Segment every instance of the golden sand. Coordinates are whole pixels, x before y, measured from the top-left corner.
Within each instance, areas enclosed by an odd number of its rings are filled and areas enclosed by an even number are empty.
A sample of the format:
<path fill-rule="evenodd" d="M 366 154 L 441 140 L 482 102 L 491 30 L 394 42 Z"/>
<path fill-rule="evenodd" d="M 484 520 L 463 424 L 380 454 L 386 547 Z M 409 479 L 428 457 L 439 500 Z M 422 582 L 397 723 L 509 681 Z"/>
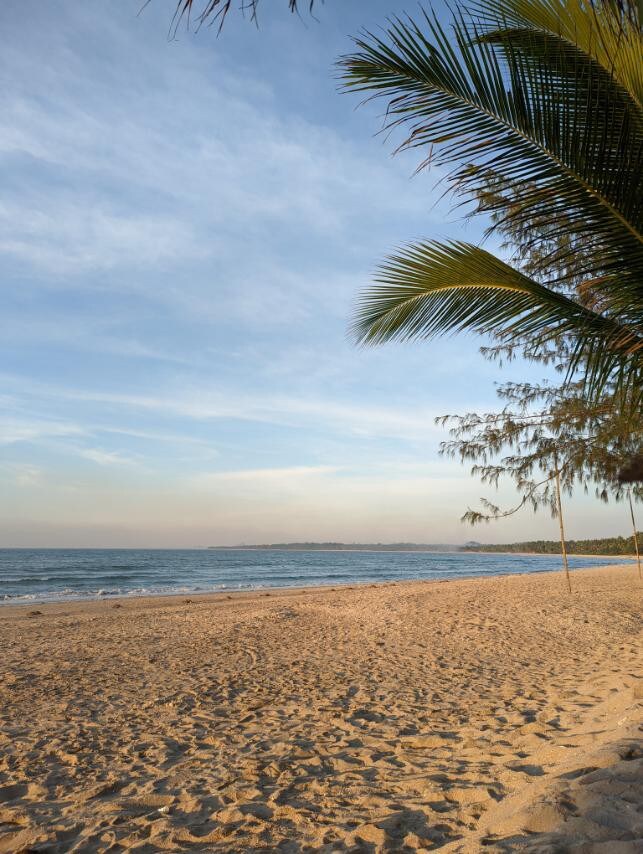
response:
<path fill-rule="evenodd" d="M 121 601 L 39 606 L 35 615 L 23 606 L 0 610 L 0 852 L 216 851 L 223 852 L 534 851 L 620 852 L 641 851 L 641 759 L 635 731 L 641 675 L 638 645 L 640 589 L 633 566 L 573 572 L 573 594 L 568 596 L 560 574 L 243 595 Z"/>

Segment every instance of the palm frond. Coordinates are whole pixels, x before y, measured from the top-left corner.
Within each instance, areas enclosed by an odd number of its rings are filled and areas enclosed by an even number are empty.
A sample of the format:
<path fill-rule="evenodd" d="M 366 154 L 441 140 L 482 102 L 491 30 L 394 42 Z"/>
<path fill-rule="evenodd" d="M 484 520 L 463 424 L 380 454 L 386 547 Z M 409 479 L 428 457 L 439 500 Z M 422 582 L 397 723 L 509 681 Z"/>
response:
<path fill-rule="evenodd" d="M 593 3 L 585 0 L 490 0 L 475 0 L 467 5 L 470 15 L 476 18 L 483 27 L 495 28 L 501 20 L 506 27 L 519 28 L 527 27 L 530 31 L 555 36 L 594 60 L 612 77 L 619 83 L 640 106 L 643 101 L 643 64 L 641 60 L 640 23 L 638 2 L 607 2 Z"/>
<path fill-rule="evenodd" d="M 453 241 L 447 243 L 427 242 L 409 246 L 389 258 L 375 275 L 376 284 L 364 290 L 360 296 L 351 331 L 355 340 L 362 344 L 377 344 L 397 340 L 420 340 L 465 330 L 487 333 L 501 326 L 507 339 L 537 336 L 544 342 L 572 334 L 577 343 L 570 362 L 570 374 L 582 363 L 587 371 L 587 383 L 597 387 L 604 383 L 607 376 L 620 375 L 620 385 L 631 390 L 640 389 L 643 378 L 643 336 L 635 330 L 587 308 L 566 296 L 528 277 L 485 250 L 466 243 Z"/>
<path fill-rule="evenodd" d="M 511 225 L 533 230 L 533 242 L 537 243 L 539 234 L 564 220 L 574 239 L 559 243 L 555 255 L 542 257 L 550 269 L 556 269 L 561 283 L 567 278 L 591 280 L 600 279 L 603 298 L 610 312 L 629 312 L 635 298 L 640 306 L 643 295 L 643 270 L 641 266 L 641 201 L 643 197 L 643 111 L 595 60 L 582 54 L 577 47 L 547 33 L 525 29 L 504 29 L 486 32 L 481 39 L 500 48 L 506 61 L 507 75 L 514 93 L 520 93 L 525 110 L 534 110 L 544 98 L 556 105 L 548 119 L 551 140 L 556 135 L 559 148 L 570 153 L 566 163 L 588 190 L 601 197 L 613 218 L 613 223 L 607 215 L 600 220 L 587 218 L 579 230 L 577 215 L 581 209 L 567 206 L 569 199 L 564 192 L 552 198 L 550 182 L 534 181 L 520 206 L 511 209 Z M 624 254 L 624 246 L 613 227 L 617 220 L 631 229 L 633 256 Z M 641 322 L 641 313 L 629 322 Z M 579 237 L 584 251 L 577 252 Z"/>
<path fill-rule="evenodd" d="M 479 0 L 470 14 L 459 9 L 449 35 L 434 16 L 424 13 L 419 25 L 410 18 L 394 18 L 382 38 L 368 33 L 355 40 L 356 51 L 339 62 L 345 88 L 388 99 L 385 128 L 406 128 L 401 148 L 423 148 L 428 152 L 418 168 L 433 164 L 452 167 L 448 177 L 457 196 L 479 201 L 493 172 L 503 192 L 486 195 L 498 203 L 494 227 L 507 233 L 532 234 L 534 244 L 544 243 L 531 279 L 480 249 L 462 244 L 425 244 L 411 248 L 389 260 L 378 276 L 379 285 L 363 294 L 352 330 L 360 341 L 373 343 L 394 338 L 421 338 L 465 328 L 500 333 L 505 341 L 530 338 L 542 342 L 566 336 L 571 339 L 570 376 L 582 367 L 592 394 L 610 379 L 626 393 L 642 381 L 643 279 L 643 112 L 623 69 L 617 74 L 606 58 L 610 48 L 588 47 L 589 34 L 611 32 L 617 24 L 590 24 L 574 39 L 573 15 L 556 26 L 559 0 L 501 0 L 496 14 L 491 0 Z M 642 40 L 627 23 L 620 25 L 623 40 Z M 601 15 L 583 1 L 584 15 L 593 19 Z M 563 227 L 566 239 L 550 240 Z"/>
<path fill-rule="evenodd" d="M 400 148 L 428 148 L 428 155 L 419 166 L 457 164 L 449 177 L 455 192 L 467 198 L 474 197 L 480 186 L 480 177 L 491 165 L 510 184 L 532 183 L 536 188 L 532 201 L 522 208 L 520 216 L 529 217 L 531 209 L 547 213 L 553 223 L 563 209 L 576 233 L 586 236 L 594 251 L 583 259 L 585 275 L 620 274 L 636 269 L 638 289 L 643 278 L 643 242 L 641 222 L 642 175 L 641 162 L 643 116 L 590 58 L 579 68 L 579 55 L 575 57 L 574 74 L 563 74 L 559 60 L 550 67 L 529 61 L 527 36 L 520 45 L 504 39 L 498 44 L 485 40 L 482 33 L 461 17 L 452 26 L 454 45 L 438 21 L 424 12 L 423 22 L 428 35 L 411 19 L 394 19 L 383 39 L 370 34 L 356 40 L 356 52 L 340 61 L 345 88 L 388 98 L 387 129 L 404 126 L 409 130 Z M 560 50 L 549 45 L 549 53 L 560 56 Z"/>

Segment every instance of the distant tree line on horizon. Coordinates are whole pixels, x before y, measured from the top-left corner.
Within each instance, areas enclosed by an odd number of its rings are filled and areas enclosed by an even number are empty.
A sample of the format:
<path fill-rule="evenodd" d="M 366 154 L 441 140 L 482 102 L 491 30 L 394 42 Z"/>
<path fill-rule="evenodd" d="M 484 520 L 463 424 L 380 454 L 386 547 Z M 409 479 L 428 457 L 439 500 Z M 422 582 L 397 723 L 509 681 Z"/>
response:
<path fill-rule="evenodd" d="M 624 536 L 585 540 L 566 540 L 568 553 L 606 555 L 633 555 L 633 536 L 625 537 Z M 538 540 L 507 544 L 469 544 L 462 547 L 462 551 L 483 552 L 503 552 L 510 553 L 529 552 L 541 554 L 561 554 L 561 543 L 557 540 Z M 637 538 L 639 550 L 643 551 L 643 533 L 637 531 Z"/>
<path fill-rule="evenodd" d="M 433 552 L 440 551 L 457 551 L 459 547 L 449 544 L 423 544 L 402 542 L 385 544 L 381 543 L 352 543 L 330 542 L 295 542 L 291 543 L 283 543 L 240 545 L 231 547 L 221 546 L 210 546 L 209 549 L 227 549 L 225 548 L 268 550 L 292 550 L 311 551 L 315 550 L 332 551 L 425 551 Z"/>
<path fill-rule="evenodd" d="M 208 546 L 210 550 L 232 549 L 263 550 L 320 551 L 370 551 L 393 552 L 405 551 L 414 552 L 492 552 L 515 553 L 528 552 L 540 554 L 561 554 L 561 544 L 559 540 L 536 540 L 515 543 L 493 544 L 483 544 L 473 541 L 460 546 L 452 544 L 432 544 L 407 542 L 387 543 L 359 543 L 325 542 L 302 542 L 255 544 L 246 544 L 234 546 Z M 566 540 L 567 551 L 571 553 L 605 555 L 633 555 L 633 537 L 618 536 L 591 540 Z M 643 552 L 643 532 L 637 532 L 639 550 Z"/>

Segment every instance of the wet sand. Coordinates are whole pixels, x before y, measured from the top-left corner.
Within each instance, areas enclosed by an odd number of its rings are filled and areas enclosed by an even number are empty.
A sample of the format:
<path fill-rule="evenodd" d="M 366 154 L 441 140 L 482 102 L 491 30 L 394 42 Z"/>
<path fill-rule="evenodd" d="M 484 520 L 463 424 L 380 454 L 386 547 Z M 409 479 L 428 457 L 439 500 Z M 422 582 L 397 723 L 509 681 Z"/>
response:
<path fill-rule="evenodd" d="M 641 700 L 640 587 L 633 565 L 573 572 L 571 597 L 559 573 L 444 582 L 416 582 L 317 590 L 74 603 L 0 608 L 0 852 L 214 851 L 219 852 L 536 851 L 625 852 L 641 850 L 642 761 L 637 729 Z"/>

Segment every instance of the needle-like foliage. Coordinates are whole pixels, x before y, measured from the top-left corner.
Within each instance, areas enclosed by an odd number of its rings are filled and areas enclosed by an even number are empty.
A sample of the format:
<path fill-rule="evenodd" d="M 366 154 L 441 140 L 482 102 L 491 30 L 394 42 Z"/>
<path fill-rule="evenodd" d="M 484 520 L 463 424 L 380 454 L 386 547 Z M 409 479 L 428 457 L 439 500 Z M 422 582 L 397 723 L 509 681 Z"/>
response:
<path fill-rule="evenodd" d="M 540 345 L 567 340 L 569 379 L 582 374 L 585 394 L 591 399 L 602 395 L 608 382 L 635 407 L 640 406 L 643 383 L 643 111 L 641 103 L 641 36 L 635 11 L 612 2 L 590 3 L 583 0 L 481 0 L 457 9 L 449 30 L 426 11 L 418 19 L 394 18 L 384 36 L 367 33 L 355 40 L 356 51 L 339 62 L 345 88 L 388 99 L 386 127 L 406 129 L 401 147 L 422 149 L 420 169 L 433 164 L 448 168 L 448 183 L 462 202 L 480 200 L 493 169 L 505 192 L 497 195 L 494 227 L 530 235 L 534 246 L 562 229 L 569 239 L 555 241 L 555 252 L 541 252 L 539 265 L 528 275 L 474 245 L 428 241 L 403 248 L 380 267 L 375 284 L 362 293 L 351 330 L 360 343 L 424 338 L 463 329 L 500 334 L 506 342 L 531 340 Z"/>
<path fill-rule="evenodd" d="M 637 450 L 643 437 L 643 415 L 623 414 L 623 407 L 617 405 L 609 392 L 595 403 L 589 405 L 579 386 L 558 387 L 546 384 L 508 383 L 497 389 L 504 406 L 500 412 L 441 417 L 437 422 L 450 426 L 450 439 L 441 444 L 441 453 L 473 463 L 472 471 L 483 483 L 496 487 L 502 477 L 512 480 L 521 497 L 519 505 L 504 511 L 486 499 L 481 499 L 483 510 L 468 509 L 462 519 L 474 524 L 510 515 L 526 505 L 535 510 L 546 505 L 555 516 L 559 512 L 556 490 L 556 475 L 558 471 L 562 489 L 571 495 L 577 486 L 586 491 L 593 486 L 601 500 L 643 499 L 643 485 L 626 486 L 618 480 L 621 469 Z"/>

